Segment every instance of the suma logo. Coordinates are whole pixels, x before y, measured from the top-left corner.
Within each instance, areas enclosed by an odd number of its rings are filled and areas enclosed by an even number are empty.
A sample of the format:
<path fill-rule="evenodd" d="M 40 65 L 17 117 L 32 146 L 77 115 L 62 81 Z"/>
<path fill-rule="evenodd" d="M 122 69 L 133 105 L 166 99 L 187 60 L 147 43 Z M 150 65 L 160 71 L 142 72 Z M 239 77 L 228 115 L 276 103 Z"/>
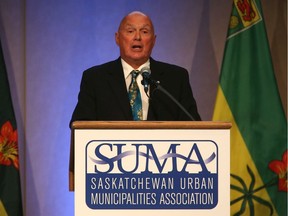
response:
<path fill-rule="evenodd" d="M 202 174 L 217 173 L 218 171 L 217 157 L 218 151 L 217 145 L 212 141 L 193 141 L 141 141 L 105 141 L 101 140 L 99 141 L 93 140 L 88 143 L 86 147 L 86 169 L 87 173 L 103 174 L 116 173 L 128 174 L 139 173 L 169 174 L 170 173 L 193 173 Z"/>

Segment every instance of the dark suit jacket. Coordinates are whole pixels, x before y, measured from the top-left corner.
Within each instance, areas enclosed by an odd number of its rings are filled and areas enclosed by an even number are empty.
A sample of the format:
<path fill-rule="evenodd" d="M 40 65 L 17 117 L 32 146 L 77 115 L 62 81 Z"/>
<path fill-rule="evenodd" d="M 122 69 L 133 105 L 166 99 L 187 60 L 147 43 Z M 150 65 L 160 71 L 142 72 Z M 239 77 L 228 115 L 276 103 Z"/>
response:
<path fill-rule="evenodd" d="M 133 120 L 131 110 L 129 103 L 127 91 L 120 58 L 118 59 L 86 70 L 83 74 L 78 98 L 78 102 L 72 116 L 71 122 L 78 120 L 87 120 L 116 121 Z M 168 91 L 171 95 L 183 105 L 194 118 L 196 120 L 201 120 L 197 110 L 196 102 L 195 102 L 189 82 L 188 72 L 183 68 L 173 65 L 156 61 L 150 58 L 151 79 L 160 81 L 162 87 Z M 147 120 L 160 121 L 168 121 L 191 120 L 169 97 L 162 92 L 158 90 L 155 91 L 155 86 L 151 85 L 150 88 L 150 92 L 151 98 L 149 102 L 149 107 Z"/>

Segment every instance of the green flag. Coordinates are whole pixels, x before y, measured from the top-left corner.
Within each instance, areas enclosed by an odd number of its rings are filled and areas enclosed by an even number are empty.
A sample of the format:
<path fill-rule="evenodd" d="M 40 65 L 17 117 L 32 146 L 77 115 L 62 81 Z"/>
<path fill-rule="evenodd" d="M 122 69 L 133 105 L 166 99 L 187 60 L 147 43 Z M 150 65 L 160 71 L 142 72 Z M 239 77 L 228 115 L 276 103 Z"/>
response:
<path fill-rule="evenodd" d="M 274 73 L 265 27 L 260 0 L 234 0 L 232 10 L 220 78 L 214 113 L 213 120 L 228 121 L 232 122 L 231 137 L 231 203 L 231 215 L 272 215 L 287 216 L 287 122 L 281 102 Z"/>
<path fill-rule="evenodd" d="M 20 181 L 19 168 L 18 145 L 18 138 L 16 126 L 16 122 L 13 109 L 8 80 L 2 49 L 1 42 L 0 43 L 0 108 L 0 216 L 19 216 L 23 215 L 22 206 Z"/>

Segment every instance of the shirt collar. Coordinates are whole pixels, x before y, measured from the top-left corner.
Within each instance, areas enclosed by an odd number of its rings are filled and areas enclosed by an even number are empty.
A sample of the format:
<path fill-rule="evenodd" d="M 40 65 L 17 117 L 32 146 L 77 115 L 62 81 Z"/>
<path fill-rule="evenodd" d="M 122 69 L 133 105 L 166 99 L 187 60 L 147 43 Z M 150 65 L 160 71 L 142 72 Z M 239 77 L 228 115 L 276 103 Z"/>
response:
<path fill-rule="evenodd" d="M 139 68 L 135 69 L 132 67 L 126 62 L 121 58 L 121 62 L 123 69 L 125 79 L 127 79 L 131 72 L 131 71 L 136 70 L 140 70 L 144 67 L 150 67 L 150 62 L 149 58 L 144 64 L 142 64 Z"/>

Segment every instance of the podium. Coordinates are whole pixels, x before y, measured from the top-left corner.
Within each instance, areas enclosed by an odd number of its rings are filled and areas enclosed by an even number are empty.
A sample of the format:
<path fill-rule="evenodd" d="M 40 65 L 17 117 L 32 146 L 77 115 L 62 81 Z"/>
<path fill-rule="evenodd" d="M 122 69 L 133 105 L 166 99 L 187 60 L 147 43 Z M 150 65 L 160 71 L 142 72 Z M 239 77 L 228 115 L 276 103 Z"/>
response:
<path fill-rule="evenodd" d="M 110 216 L 114 215 L 127 216 L 133 215 L 166 216 L 214 215 L 230 215 L 230 133 L 231 123 L 223 122 L 205 122 L 175 121 L 171 122 L 135 121 L 77 121 L 72 124 L 69 176 L 69 190 L 75 192 L 75 216 L 86 215 L 86 216 L 101 215 Z"/>

